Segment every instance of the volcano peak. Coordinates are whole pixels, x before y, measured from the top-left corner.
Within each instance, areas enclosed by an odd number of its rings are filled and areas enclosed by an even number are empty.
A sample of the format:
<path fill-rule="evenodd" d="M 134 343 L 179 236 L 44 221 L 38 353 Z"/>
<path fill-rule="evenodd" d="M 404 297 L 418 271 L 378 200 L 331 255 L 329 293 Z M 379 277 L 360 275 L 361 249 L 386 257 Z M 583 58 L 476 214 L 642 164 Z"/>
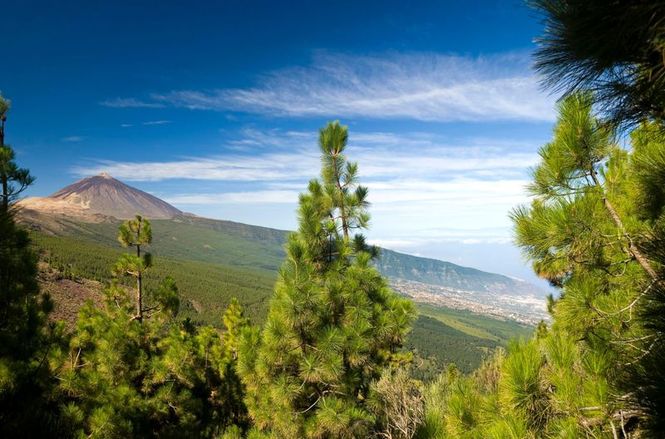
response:
<path fill-rule="evenodd" d="M 58 191 L 49 197 L 39 198 L 29 198 L 21 202 L 22 207 L 30 209 L 62 213 L 73 216 L 104 215 L 124 219 L 132 218 L 138 214 L 154 219 L 169 219 L 182 214 L 180 210 L 160 199 L 148 193 L 128 185 L 114 178 L 108 172 L 103 172 L 97 175 L 84 178 Z"/>

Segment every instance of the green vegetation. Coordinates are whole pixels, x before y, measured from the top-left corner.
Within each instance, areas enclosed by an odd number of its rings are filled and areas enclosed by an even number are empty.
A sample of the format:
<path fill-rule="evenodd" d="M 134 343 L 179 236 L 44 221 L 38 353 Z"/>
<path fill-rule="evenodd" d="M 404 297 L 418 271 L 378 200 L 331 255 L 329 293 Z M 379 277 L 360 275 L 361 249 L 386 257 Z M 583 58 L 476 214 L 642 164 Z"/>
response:
<path fill-rule="evenodd" d="M 136 250 L 136 254 L 130 253 L 123 254 L 113 267 L 113 273 L 117 276 L 130 276 L 136 279 L 136 313 L 134 317 L 138 320 L 142 322 L 144 309 L 143 303 L 144 297 L 143 277 L 145 273 L 152 265 L 152 258 L 150 253 L 142 252 L 142 246 L 144 247 L 152 242 L 152 229 L 149 221 L 138 215 L 134 220 L 125 221 L 119 228 L 118 240 L 123 247 L 134 247 Z"/>
<path fill-rule="evenodd" d="M 32 178 L 27 170 L 19 168 L 15 163 L 13 150 L 4 144 L 4 127 L 9 104 L 0 94 L 0 180 L 2 187 L 0 209 L 0 437 L 38 436 L 51 431 L 58 433 L 56 417 L 52 413 L 57 406 L 52 397 L 53 382 L 49 365 L 45 361 L 50 344 L 57 337 L 45 327 L 46 317 L 51 307 L 49 299 L 40 295 L 37 280 L 37 258 L 30 248 L 27 233 L 16 226 L 11 203 L 20 192 L 32 183 Z"/>
<path fill-rule="evenodd" d="M 464 372 L 469 372 L 477 368 L 496 346 L 505 346 L 509 338 L 525 336 L 532 330 L 513 321 L 504 321 L 466 311 L 425 305 L 419 305 L 418 310 L 421 315 L 415 322 L 412 330 L 407 337 L 406 348 L 416 353 L 416 367 L 413 373 L 420 378 L 431 379 L 445 364 L 454 363 Z M 155 286 L 161 278 L 170 276 L 177 280 L 182 302 L 180 315 L 200 324 L 220 325 L 219 316 L 235 296 L 243 307 L 248 317 L 256 324 L 262 324 L 266 318 L 270 296 L 276 279 L 274 274 L 260 270 L 253 270 L 202 262 L 165 258 L 153 250 L 155 265 L 146 275 L 146 284 Z M 71 237 L 55 237 L 33 232 L 31 238 L 34 248 L 40 252 L 43 260 L 69 277 L 96 280 L 103 283 L 110 281 L 112 277 L 111 267 L 122 252 L 118 247 L 114 248 Z M 154 232 L 154 238 L 151 250 L 155 248 L 161 237 Z M 431 321 L 423 316 L 429 316 L 437 321 Z"/>
<path fill-rule="evenodd" d="M 286 232 L 223 221 L 218 221 L 184 217 L 177 220 L 152 220 L 154 235 L 159 237 L 151 247 L 153 252 L 168 258 L 183 259 L 258 269 L 276 272 L 284 256 L 283 245 L 286 241 Z M 108 236 L 113 225 L 103 224 L 89 224 L 91 231 Z"/>
<path fill-rule="evenodd" d="M 596 103 L 614 125 L 639 123 L 652 118 L 663 120 L 665 116 L 665 63 L 663 59 L 665 44 L 663 25 L 665 18 L 665 8 L 661 0 L 629 1 L 583 0 L 528 0 L 544 16 L 546 31 L 539 40 L 540 46 L 536 54 L 536 69 L 542 73 L 546 84 L 569 93 L 580 91 L 590 91 L 594 94 Z"/>
<path fill-rule="evenodd" d="M 255 270 L 260 269 L 274 273 L 277 271 L 284 256 L 283 246 L 286 241 L 287 232 L 225 221 L 183 216 L 174 220 L 151 220 L 154 240 L 151 244 L 151 251 L 161 257 L 243 267 Z M 117 230 L 121 222 L 117 220 L 99 223 L 86 223 L 64 218 L 52 219 L 41 215 L 34 221 L 40 225 L 39 230 L 46 235 L 68 236 L 95 244 L 104 244 L 110 247 L 116 247 Z"/>
<path fill-rule="evenodd" d="M 136 253 L 122 254 L 116 265 L 117 273 L 137 278 L 136 294 L 130 294 L 128 289 L 115 282 L 105 290 L 105 302 L 102 308 L 87 304 L 81 311 L 67 348 L 54 351 L 50 361 L 59 365 L 55 373 L 59 383 L 57 395 L 61 401 L 61 422 L 69 431 L 67 435 L 82 437 L 217 437 L 231 426 L 235 429 L 247 427 L 247 414 L 243 401 L 243 390 L 235 369 L 238 335 L 246 322 L 237 303 L 233 302 L 224 315 L 225 332 L 221 334 L 210 326 L 196 327 L 187 320 L 178 320 L 179 302 L 177 285 L 167 276 L 156 289 L 143 288 L 140 281 L 142 272 L 150 266 L 149 257 L 141 254 L 140 246 L 150 243 L 150 223 L 138 217 L 120 226 L 119 240 L 123 245 L 136 247 Z"/>
<path fill-rule="evenodd" d="M 417 307 L 419 315 L 413 324 L 413 328 L 407 339 L 406 348 L 415 354 L 414 365 L 412 371 L 414 377 L 427 381 L 434 379 L 447 365 L 454 364 L 462 373 L 470 373 L 475 370 L 498 348 L 506 347 L 511 339 L 531 337 L 533 327 L 522 325 L 513 321 L 504 321 L 463 310 L 458 310 L 421 304 Z"/>
<path fill-rule="evenodd" d="M 593 116 L 591 94 L 574 94 L 561 103 L 553 140 L 540 150 L 541 162 L 534 170 L 531 191 L 535 197 L 530 206 L 517 208 L 513 214 L 518 243 L 533 262 L 534 271 L 562 289 L 560 298 L 550 298 L 550 311 L 555 319 L 551 328 L 540 327 L 533 339 L 510 343 L 507 353 L 500 352 L 470 376 L 445 375 L 431 387 L 422 437 L 614 437 L 642 434 L 657 437 L 662 434 L 661 407 L 663 381 L 657 365 L 663 358 L 662 330 L 663 290 L 662 272 L 663 201 L 654 185 L 662 186 L 664 135 L 656 123 L 646 123 L 633 132 L 631 153 L 614 145 L 612 130 Z"/>
<path fill-rule="evenodd" d="M 533 172 L 532 203 L 513 212 L 518 243 L 533 263 L 534 271 L 562 290 L 559 298 L 549 297 L 549 310 L 555 320 L 549 329 L 541 323 L 532 339 L 511 343 L 505 353 L 500 351 L 471 375 L 461 376 L 454 370 L 447 371 L 424 391 L 425 410 L 417 438 L 467 437 L 472 438 L 578 437 L 615 438 L 662 437 L 665 432 L 665 377 L 662 366 L 665 356 L 665 286 L 664 282 L 665 182 L 665 120 L 663 42 L 663 2 L 612 2 L 565 0 L 531 2 L 546 15 L 546 29 L 537 58 L 537 67 L 546 75 L 546 82 L 573 92 L 561 103 L 553 140 L 540 150 L 541 162 Z M 620 148 L 613 127 L 636 124 L 640 126 L 630 134 L 631 149 Z M 597 105 L 610 123 L 593 115 L 592 106 Z"/>
<path fill-rule="evenodd" d="M 427 316 L 438 320 L 445 324 L 470 336 L 497 342 L 504 344 L 513 338 L 526 337 L 531 335 L 533 331 L 532 327 L 515 322 L 511 320 L 502 320 L 464 310 L 458 310 L 430 305 L 424 304 L 418 304 L 419 314 Z"/>
<path fill-rule="evenodd" d="M 151 220 L 154 238 L 150 248 L 154 254 L 171 259 L 181 259 L 241 267 L 256 270 L 260 269 L 276 274 L 285 255 L 284 248 L 289 232 L 226 221 L 187 216 L 182 216 L 171 220 Z M 372 261 L 384 276 L 392 277 L 455 288 L 489 292 L 500 290 L 515 294 L 535 292 L 533 286 L 498 274 L 490 273 L 441 261 L 408 255 L 381 248 L 380 256 Z M 111 247 L 116 247 L 117 227 L 122 223 L 116 219 L 98 223 L 86 223 L 63 217 L 52 217 L 34 212 L 26 212 L 25 222 L 34 229 L 48 235 L 68 236 L 98 244 L 102 243 Z"/>
<path fill-rule="evenodd" d="M 181 315 L 190 318 L 195 322 L 218 325 L 221 312 L 229 305 L 232 298 L 236 297 L 254 321 L 260 322 L 265 319 L 269 299 L 275 279 L 274 274 L 259 270 L 253 270 L 202 262 L 163 258 L 158 253 L 153 258 L 156 265 L 146 273 L 145 283 L 154 286 L 159 280 L 169 276 L 177 280 L 183 301 Z M 74 277 L 97 280 L 103 283 L 110 281 L 112 277 L 111 267 L 121 254 L 121 248 L 114 248 L 71 237 L 55 237 L 32 232 L 31 237 L 34 247 L 42 253 L 41 258 L 53 267 Z"/>
<path fill-rule="evenodd" d="M 444 324 L 438 320 L 421 314 L 413 324 L 413 330 L 407 341 L 407 348 L 415 353 L 413 373 L 415 377 L 428 381 L 436 377 L 442 368 L 449 364 L 454 364 L 462 371 L 467 373 L 472 371 L 479 366 L 484 358 L 490 355 L 496 347 L 501 346 L 497 342 L 472 336 Z"/>

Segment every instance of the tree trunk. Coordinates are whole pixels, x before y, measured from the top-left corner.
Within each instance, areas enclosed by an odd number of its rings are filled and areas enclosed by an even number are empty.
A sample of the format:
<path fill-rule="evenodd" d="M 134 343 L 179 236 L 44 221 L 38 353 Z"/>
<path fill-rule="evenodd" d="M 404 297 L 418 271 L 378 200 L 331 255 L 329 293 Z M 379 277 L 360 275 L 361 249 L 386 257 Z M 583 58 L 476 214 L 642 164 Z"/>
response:
<path fill-rule="evenodd" d="M 137 319 L 142 322 L 142 276 L 140 271 L 137 277 Z"/>
<path fill-rule="evenodd" d="M 341 177 L 337 171 L 336 163 L 337 159 L 337 152 L 333 156 L 333 167 L 334 171 L 335 181 L 339 194 L 340 199 L 339 202 L 340 214 L 342 222 L 342 227 L 344 239 L 348 241 L 349 237 L 348 219 L 346 215 L 345 202 L 342 185 L 340 179 Z"/>
<path fill-rule="evenodd" d="M 140 266 L 139 266 L 137 278 L 137 291 L 136 304 L 137 310 L 136 312 L 137 320 L 142 321 L 142 271 Z M 137 256 L 139 260 L 139 264 L 141 263 L 140 260 L 141 256 L 140 245 L 137 245 Z M 140 222 L 139 224 L 139 235 L 140 233 Z"/>
<path fill-rule="evenodd" d="M 8 212 L 9 208 L 9 202 L 8 185 L 8 181 L 6 173 L 5 173 L 3 169 L 2 176 L 2 211 L 4 212 Z"/>
<path fill-rule="evenodd" d="M 3 169 L 0 170 L 0 177 L 2 181 L 2 212 L 8 212 L 9 208 L 8 180 L 8 177 L 3 163 Z M 4 148 L 4 129 L 5 123 L 4 116 L 0 122 L 0 148 Z"/>
<path fill-rule="evenodd" d="M 631 237 L 626 231 L 622 221 L 616 210 L 607 197 L 604 189 L 600 183 L 596 171 L 592 167 L 591 172 L 591 176 L 596 186 L 601 190 L 603 202 L 606 209 L 609 213 L 617 227 L 626 239 L 628 242 L 628 252 L 640 265 L 646 272 L 653 281 L 658 280 L 658 275 L 651 265 L 649 261 L 634 243 Z"/>

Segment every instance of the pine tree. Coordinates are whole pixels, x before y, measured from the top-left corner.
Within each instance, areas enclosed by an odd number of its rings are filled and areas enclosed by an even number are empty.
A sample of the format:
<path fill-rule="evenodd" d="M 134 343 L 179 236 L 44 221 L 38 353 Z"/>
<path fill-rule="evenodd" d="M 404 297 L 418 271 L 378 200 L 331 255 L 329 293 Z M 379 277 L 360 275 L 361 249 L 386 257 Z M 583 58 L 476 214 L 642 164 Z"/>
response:
<path fill-rule="evenodd" d="M 28 170 L 19 168 L 14 160 L 14 153 L 10 146 L 4 145 L 4 131 L 9 103 L 0 96 L 0 179 L 2 186 L 0 209 L 0 437 L 54 436 L 58 434 L 58 421 L 53 401 L 50 394 L 51 374 L 48 360 L 49 344 L 55 342 L 46 326 L 46 317 L 52 306 L 48 297 L 40 293 L 37 281 L 37 259 L 30 247 L 30 242 L 27 232 L 16 225 L 14 218 L 15 211 L 13 203 L 21 192 L 33 182 Z"/>
<path fill-rule="evenodd" d="M 665 129 L 659 123 L 652 122 L 644 124 L 630 134 L 633 148 L 631 156 L 631 168 L 635 189 L 631 194 L 631 199 L 641 223 L 646 224 L 646 230 L 639 237 L 639 245 L 645 249 L 645 253 L 655 268 L 658 279 L 647 284 L 635 300 L 635 316 L 640 319 L 644 333 L 636 340 L 629 340 L 638 351 L 638 357 L 629 362 L 622 378 L 621 387 L 624 393 L 629 396 L 630 408 L 640 415 L 641 427 L 646 436 L 659 437 L 665 435 L 665 372 L 662 366 L 665 362 L 665 278 L 665 198 L 663 189 L 665 185 Z"/>
<path fill-rule="evenodd" d="M 118 237 L 118 241 L 125 247 L 135 247 L 136 254 L 124 254 L 114 267 L 114 273 L 117 275 L 128 275 L 136 278 L 136 309 L 135 318 L 141 321 L 143 318 L 143 274 L 152 265 L 152 259 L 150 253 L 142 253 L 142 246 L 149 245 L 152 241 L 152 231 L 150 222 L 139 215 L 134 218 L 136 219 L 125 221 L 120 227 Z"/>
<path fill-rule="evenodd" d="M 15 156 L 13 149 L 4 143 L 5 137 L 5 126 L 10 105 L 9 101 L 0 95 L 0 182 L 2 185 L 2 190 L 0 208 L 4 212 L 8 212 L 11 202 L 17 199 L 20 194 L 29 186 L 34 182 L 34 178 L 30 175 L 28 170 L 17 166 L 14 160 Z"/>
<path fill-rule="evenodd" d="M 514 215 L 518 242 L 533 261 L 535 271 L 562 289 L 561 297 L 551 303 L 554 319 L 553 334 L 544 340 L 565 336 L 581 341 L 579 348 L 585 362 L 593 361 L 595 371 L 602 365 L 603 374 L 595 375 L 606 378 L 614 398 L 600 398 L 599 410 L 586 411 L 585 416 L 595 417 L 595 421 L 610 426 L 607 430 L 633 432 L 645 411 L 628 401 L 633 391 L 626 386 L 632 365 L 652 349 L 644 346 L 645 339 L 651 343 L 656 335 L 647 329 L 640 315 L 650 297 L 654 297 L 662 282 L 657 270 L 659 265 L 648 250 L 660 233 L 644 220 L 644 210 L 639 204 L 639 191 L 635 183 L 634 159 L 640 157 L 639 144 L 631 154 L 615 145 L 611 131 L 593 116 L 591 94 L 575 94 L 562 101 L 553 141 L 541 150 L 542 163 L 535 169 L 532 192 L 536 197 L 530 208 L 518 209 Z M 600 378 L 594 381 L 603 386 Z"/>
<path fill-rule="evenodd" d="M 544 16 L 545 30 L 542 36 L 537 40 L 539 47 L 536 53 L 536 69 L 542 73 L 546 84 L 569 94 L 583 90 L 590 90 L 594 93 L 597 103 L 615 124 L 638 123 L 646 119 L 665 120 L 665 29 L 665 2 L 657 0 L 529 0 L 530 4 Z"/>
<path fill-rule="evenodd" d="M 425 420 L 418 437 L 595 437 L 599 438 L 660 437 L 663 433 L 665 377 L 660 366 L 665 358 L 663 314 L 665 307 L 662 278 L 665 259 L 664 198 L 661 191 L 665 180 L 665 137 L 658 123 L 647 123 L 632 133 L 632 150 L 619 148 L 610 129 L 593 116 L 591 94 L 575 94 L 561 102 L 553 140 L 540 150 L 541 162 L 533 171 L 533 182 L 530 188 L 534 198 L 530 206 L 516 209 L 513 214 L 518 243 L 532 261 L 535 272 L 560 289 L 560 297 L 550 299 L 549 308 L 553 318 L 552 326 L 539 325 L 532 339 L 512 342 L 505 355 L 500 353 L 469 377 L 444 377 L 432 387 L 427 397 Z"/>
<path fill-rule="evenodd" d="M 106 289 L 105 306 L 100 308 L 89 302 L 81 311 L 70 344 L 69 351 L 60 358 L 59 389 L 66 402 L 63 415 L 78 436 L 123 438 L 156 436 L 163 437 L 218 437 L 227 429 L 247 429 L 247 411 L 243 403 L 243 388 L 235 369 L 238 335 L 247 323 L 236 301 L 229 307 L 223 318 L 227 330 L 223 334 L 209 326 L 196 327 L 189 320 L 181 321 L 177 319 L 180 302 L 175 281 L 168 277 L 155 286 L 139 282 L 140 275 L 151 263 L 141 247 L 151 242 L 150 224 L 146 219 L 138 217 L 120 226 L 120 243 L 135 247 L 136 253 L 123 255 L 114 268 L 115 273 L 126 274 L 137 279 L 135 298 L 131 298 L 130 289 L 115 280 Z"/>
<path fill-rule="evenodd" d="M 300 195 L 298 215 L 299 223 L 298 231 L 290 235 L 286 246 L 287 256 L 280 272 L 266 323 L 262 331 L 255 329 L 246 333 L 241 347 L 239 369 L 247 390 L 247 406 L 257 429 L 277 437 L 291 438 L 312 437 L 365 437 L 373 430 L 376 419 L 367 404 L 371 383 L 380 377 L 386 367 L 401 357 L 398 351 L 409 328 L 414 312 L 412 304 L 393 293 L 371 263 L 374 254 L 360 234 L 350 235 L 354 230 L 365 228 L 368 222 L 366 189 L 356 184 L 357 164 L 346 162 L 344 151 L 348 137 L 347 129 L 335 121 L 321 130 L 319 142 L 322 154 L 322 179 L 310 181 L 307 193 Z"/>
<path fill-rule="evenodd" d="M 320 130 L 319 143 L 322 156 L 322 169 L 321 174 L 325 192 L 329 198 L 333 209 L 332 221 L 339 221 L 343 237 L 348 240 L 352 230 L 368 228 L 369 216 L 366 210 L 368 206 L 366 199 L 368 191 L 364 186 L 357 185 L 357 174 L 358 168 L 357 163 L 347 162 L 343 153 L 348 141 L 348 128 L 341 125 L 336 121 Z"/>

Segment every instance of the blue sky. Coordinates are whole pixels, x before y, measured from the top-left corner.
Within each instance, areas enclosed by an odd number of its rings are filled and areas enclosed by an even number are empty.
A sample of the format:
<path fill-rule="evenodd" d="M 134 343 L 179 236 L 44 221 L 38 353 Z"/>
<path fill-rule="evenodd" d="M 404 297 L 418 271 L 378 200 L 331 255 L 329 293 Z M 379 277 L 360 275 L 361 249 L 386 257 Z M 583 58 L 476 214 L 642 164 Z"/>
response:
<path fill-rule="evenodd" d="M 317 129 L 335 118 L 350 126 L 349 159 L 359 161 L 361 180 L 369 186 L 373 218 L 369 238 L 387 247 L 529 279 L 534 279 L 512 244 L 508 210 L 527 199 L 523 189 L 538 148 L 549 138 L 553 122 L 555 98 L 542 91 L 530 66 L 534 38 L 542 31 L 539 19 L 521 1 L 325 2 L 226 1 L 222 2 L 38 2 L 25 0 L 2 5 L 3 37 L 0 91 L 14 103 L 7 126 L 7 141 L 16 148 L 21 165 L 29 167 L 38 179 L 29 195 L 47 195 L 78 178 L 103 171 L 196 214 L 285 229 L 294 228 L 297 195 L 318 172 Z"/>

